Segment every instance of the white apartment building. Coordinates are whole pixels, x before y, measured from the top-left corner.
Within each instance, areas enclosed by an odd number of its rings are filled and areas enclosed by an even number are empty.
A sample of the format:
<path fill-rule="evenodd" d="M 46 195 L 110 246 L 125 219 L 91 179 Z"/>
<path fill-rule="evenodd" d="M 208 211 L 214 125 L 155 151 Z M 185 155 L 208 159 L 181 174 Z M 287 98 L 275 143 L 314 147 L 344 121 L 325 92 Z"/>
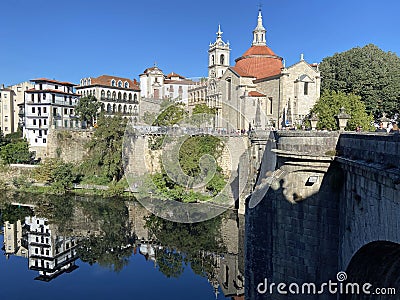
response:
<path fill-rule="evenodd" d="M 39 271 L 39 276 L 35 278 L 36 280 L 49 281 L 65 272 L 70 272 L 78 268 L 75 264 L 76 259 L 78 258 L 76 250 L 77 246 L 77 242 L 76 238 L 70 237 L 63 237 L 56 234 L 57 231 L 55 225 L 49 224 L 47 219 L 34 216 L 25 218 L 25 223 L 27 227 L 27 233 L 28 251 L 29 255 L 28 259 L 29 269 Z"/>
<path fill-rule="evenodd" d="M 23 120 L 24 127 L 23 134 L 29 143 L 31 151 L 35 151 L 37 157 L 42 157 L 47 155 L 47 137 L 49 128 L 80 128 L 80 123 L 78 118 L 75 114 L 75 105 L 77 104 L 79 95 L 74 93 L 74 83 L 64 82 L 43 78 L 31 80 L 34 84 L 33 88 L 25 91 L 24 119 Z"/>
<path fill-rule="evenodd" d="M 15 85 L 10 86 L 6 87 L 2 86 L 0 90 L 0 128 L 4 135 L 12 133 L 18 131 L 20 107 L 24 104 L 25 91 L 29 89 L 33 88 L 33 84 L 29 82 L 23 82 Z"/>
<path fill-rule="evenodd" d="M 107 115 L 111 115 L 119 113 L 125 116 L 131 116 L 134 121 L 138 121 L 139 113 L 139 107 L 140 89 L 136 80 L 108 75 L 104 75 L 97 77 L 91 77 L 80 79 L 80 85 L 76 87 L 76 91 L 81 97 L 94 96 L 102 103 L 102 110 L 106 112 Z"/>

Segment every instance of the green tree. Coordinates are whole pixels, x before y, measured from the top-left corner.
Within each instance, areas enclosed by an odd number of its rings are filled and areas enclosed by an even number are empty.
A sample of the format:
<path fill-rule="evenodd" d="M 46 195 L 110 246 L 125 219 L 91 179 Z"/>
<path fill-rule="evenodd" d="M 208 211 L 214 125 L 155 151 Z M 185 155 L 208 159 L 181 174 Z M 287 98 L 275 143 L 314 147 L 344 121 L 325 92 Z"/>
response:
<path fill-rule="evenodd" d="M 322 75 L 322 90 L 327 90 L 340 91 L 346 93 L 352 93 L 361 96 L 361 100 L 365 103 L 367 112 L 373 114 L 375 118 L 379 118 L 383 113 L 387 113 L 389 117 L 393 117 L 395 114 L 400 112 L 400 59 L 395 53 L 383 51 L 373 44 L 369 44 L 361 48 L 357 47 L 341 53 L 336 53 L 331 57 L 327 57 L 323 59 L 319 67 Z"/>
<path fill-rule="evenodd" d="M 66 191 L 72 189 L 73 182 L 77 180 L 77 175 L 74 169 L 74 165 L 71 163 L 65 163 L 59 159 L 46 159 L 34 172 L 34 178 L 39 181 L 43 182 L 52 183 L 52 191 L 57 194 L 62 194 Z"/>
<path fill-rule="evenodd" d="M 81 121 L 85 122 L 89 125 L 93 125 L 95 119 L 98 112 L 101 107 L 101 103 L 97 100 L 95 96 L 89 96 L 80 98 L 78 103 L 76 106 L 75 110 L 77 114 L 78 114 Z"/>
<path fill-rule="evenodd" d="M 167 107 L 158 115 L 153 125 L 158 126 L 171 126 L 177 124 L 187 116 L 187 113 L 184 105 L 179 103 L 178 103 L 167 106 Z"/>
<path fill-rule="evenodd" d="M 209 107 L 205 104 L 198 104 L 193 108 L 192 115 L 190 119 L 191 123 L 197 126 L 200 126 L 201 124 L 208 123 L 212 122 L 214 117 L 216 114 L 216 108 L 211 108 Z"/>
<path fill-rule="evenodd" d="M 88 142 L 87 146 L 89 150 L 89 156 L 82 165 L 81 171 L 82 171 L 84 175 L 92 175 L 105 176 L 111 181 L 119 181 L 124 175 L 122 156 L 123 139 L 127 122 L 127 120 L 120 115 L 116 115 L 112 117 L 101 115 L 98 120 L 97 127 L 93 135 L 92 139 Z"/>
<path fill-rule="evenodd" d="M 311 114 L 317 115 L 319 119 L 317 126 L 318 129 L 330 129 L 335 130 L 339 129 L 335 116 L 340 112 L 340 108 L 344 107 L 347 114 L 351 116 L 347 124 L 346 130 L 355 130 L 357 126 L 361 126 L 363 130 L 370 131 L 375 130 L 372 124 L 373 120 L 372 115 L 368 115 L 365 108 L 365 104 L 360 99 L 360 97 L 353 94 L 346 94 L 342 92 L 329 91 L 325 90 L 322 94 L 320 98 L 311 110 Z"/>
<path fill-rule="evenodd" d="M 33 153 L 29 151 L 29 146 L 27 142 L 25 141 L 19 141 L 15 143 L 10 143 L 6 145 L 1 147 L 0 154 L 1 159 L 2 158 L 3 162 L 7 164 L 18 163 L 29 163 L 33 157 Z"/>

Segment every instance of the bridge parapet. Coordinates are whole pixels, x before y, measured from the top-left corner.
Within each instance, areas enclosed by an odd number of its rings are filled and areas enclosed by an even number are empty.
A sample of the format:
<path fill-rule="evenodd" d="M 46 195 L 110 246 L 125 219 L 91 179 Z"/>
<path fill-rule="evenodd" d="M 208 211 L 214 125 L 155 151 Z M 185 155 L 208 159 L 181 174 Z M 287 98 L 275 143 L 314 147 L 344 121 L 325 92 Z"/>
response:
<path fill-rule="evenodd" d="M 338 155 L 342 157 L 354 160 L 362 160 L 371 163 L 376 163 L 388 166 L 394 166 L 399 164 L 400 158 L 400 134 L 364 133 L 342 133 L 337 146 Z"/>
<path fill-rule="evenodd" d="M 276 131 L 277 149 L 279 151 L 281 151 L 306 155 L 317 156 L 333 156 L 335 153 L 336 146 L 339 136 L 339 132 L 330 132 L 308 131 Z"/>

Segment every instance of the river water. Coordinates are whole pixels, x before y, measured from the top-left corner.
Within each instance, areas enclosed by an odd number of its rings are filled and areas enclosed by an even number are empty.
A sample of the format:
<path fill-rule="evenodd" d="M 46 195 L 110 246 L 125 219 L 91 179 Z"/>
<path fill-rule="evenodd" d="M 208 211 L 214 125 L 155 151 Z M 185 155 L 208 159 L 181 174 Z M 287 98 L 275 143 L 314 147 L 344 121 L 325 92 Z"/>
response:
<path fill-rule="evenodd" d="M 0 244 L 3 245 L 0 260 L 1 299 L 185 299 L 244 299 L 244 261 L 243 248 L 244 220 L 233 210 L 211 220 L 196 224 L 181 224 L 169 222 L 152 215 L 137 202 L 118 199 L 106 199 L 71 196 L 48 196 L 14 195 L 11 201 L 9 197 L 1 202 L 1 227 Z"/>

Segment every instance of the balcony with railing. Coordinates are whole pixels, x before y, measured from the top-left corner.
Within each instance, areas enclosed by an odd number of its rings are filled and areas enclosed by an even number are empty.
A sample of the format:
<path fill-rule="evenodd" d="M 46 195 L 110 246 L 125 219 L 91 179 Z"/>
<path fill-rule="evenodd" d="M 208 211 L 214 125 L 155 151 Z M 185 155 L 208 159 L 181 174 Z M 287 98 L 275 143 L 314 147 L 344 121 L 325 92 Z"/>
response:
<path fill-rule="evenodd" d="M 39 112 L 34 113 L 30 112 L 31 113 L 26 113 L 26 117 L 31 118 L 47 118 L 51 115 L 48 113 L 37 113 Z"/>
<path fill-rule="evenodd" d="M 132 100 L 120 98 L 106 97 L 104 97 L 104 96 L 99 99 L 104 102 L 109 102 L 124 103 L 135 104 L 139 104 L 139 101 L 136 99 L 137 100 L 131 99 Z"/>

